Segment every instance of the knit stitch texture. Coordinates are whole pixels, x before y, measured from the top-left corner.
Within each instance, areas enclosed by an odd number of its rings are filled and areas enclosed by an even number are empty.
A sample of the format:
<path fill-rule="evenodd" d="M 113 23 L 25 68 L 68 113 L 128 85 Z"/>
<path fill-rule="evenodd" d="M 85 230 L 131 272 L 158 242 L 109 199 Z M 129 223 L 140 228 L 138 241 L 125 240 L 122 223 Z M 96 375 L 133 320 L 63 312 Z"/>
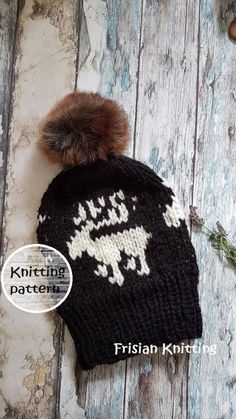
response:
<path fill-rule="evenodd" d="M 52 181 L 44 195 L 39 209 L 37 234 L 39 243 L 49 245 L 59 250 L 69 261 L 73 274 L 73 284 L 71 292 L 67 299 L 57 310 L 66 323 L 75 342 L 79 362 L 84 369 L 90 369 L 98 364 L 112 363 L 130 356 L 127 352 L 115 354 L 114 343 L 119 342 L 125 345 L 141 343 L 147 345 L 154 344 L 159 346 L 165 343 L 177 343 L 182 340 L 200 337 L 202 333 L 202 322 L 197 289 L 198 279 L 198 270 L 194 248 L 191 243 L 181 207 L 170 187 L 148 167 L 127 157 L 111 157 L 105 161 L 99 161 L 87 166 L 80 166 L 64 170 Z"/>

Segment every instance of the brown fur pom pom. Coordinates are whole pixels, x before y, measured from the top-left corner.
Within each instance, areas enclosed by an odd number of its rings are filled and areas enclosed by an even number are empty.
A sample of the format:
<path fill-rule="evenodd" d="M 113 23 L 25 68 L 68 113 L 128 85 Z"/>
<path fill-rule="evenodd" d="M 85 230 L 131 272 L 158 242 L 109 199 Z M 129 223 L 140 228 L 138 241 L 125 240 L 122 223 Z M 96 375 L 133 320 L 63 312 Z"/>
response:
<path fill-rule="evenodd" d="M 61 162 L 64 166 L 71 166 L 90 163 L 98 159 L 105 159 L 112 154 L 118 155 L 122 154 L 128 144 L 129 134 L 129 128 L 126 114 L 120 106 L 112 100 L 104 98 L 96 93 L 76 92 L 68 95 L 58 102 L 42 121 L 39 128 L 39 144 L 50 156 L 55 158 Z"/>

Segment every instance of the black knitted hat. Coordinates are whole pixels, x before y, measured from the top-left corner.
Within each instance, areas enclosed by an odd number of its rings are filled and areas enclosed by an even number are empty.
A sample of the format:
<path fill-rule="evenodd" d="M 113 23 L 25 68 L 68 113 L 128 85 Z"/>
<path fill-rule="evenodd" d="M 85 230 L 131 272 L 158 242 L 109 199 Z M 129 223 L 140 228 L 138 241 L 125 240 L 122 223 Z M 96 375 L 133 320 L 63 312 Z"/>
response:
<path fill-rule="evenodd" d="M 177 343 L 183 340 L 200 337 L 202 333 L 202 322 L 197 289 L 198 279 L 198 270 L 194 249 L 190 240 L 183 213 L 175 196 L 169 185 L 143 164 L 127 157 L 119 156 L 111 150 L 105 157 L 85 164 L 67 167 L 52 181 L 44 195 L 39 210 L 39 220 L 37 232 L 39 243 L 49 245 L 59 250 L 69 261 L 73 274 L 73 286 L 68 298 L 57 310 L 68 326 L 76 346 L 78 360 L 83 369 L 89 369 L 98 364 L 112 363 L 125 358 L 133 354 L 120 352 L 115 354 L 115 343 L 129 344 L 158 345 L 165 343 Z M 41 129 L 41 138 L 45 133 L 44 129 L 46 125 L 55 130 L 55 126 L 62 124 L 68 138 L 73 142 L 70 131 L 70 124 L 65 128 L 58 113 L 54 113 L 53 120 L 48 117 Z M 62 157 L 61 147 L 50 143 L 50 148 Z M 78 129 L 76 141 L 80 141 L 85 127 L 82 133 Z M 78 111 L 79 92 L 74 105 Z M 67 120 L 71 121 L 67 114 Z"/>

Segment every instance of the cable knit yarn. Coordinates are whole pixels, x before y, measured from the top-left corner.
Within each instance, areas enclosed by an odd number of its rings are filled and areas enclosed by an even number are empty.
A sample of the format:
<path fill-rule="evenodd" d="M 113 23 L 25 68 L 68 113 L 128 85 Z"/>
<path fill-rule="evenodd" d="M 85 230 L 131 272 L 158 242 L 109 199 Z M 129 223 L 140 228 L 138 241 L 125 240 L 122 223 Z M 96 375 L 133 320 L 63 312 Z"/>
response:
<path fill-rule="evenodd" d="M 155 345 L 159 346 L 165 343 L 176 343 L 182 340 L 200 337 L 202 333 L 202 322 L 197 289 L 198 279 L 198 270 L 194 248 L 191 243 L 181 207 L 168 183 L 143 164 L 127 157 L 111 157 L 107 160 L 96 162 L 87 166 L 80 166 L 66 169 L 53 179 L 44 195 L 39 209 L 37 234 L 39 243 L 49 245 L 59 250 L 69 261 L 73 274 L 73 284 L 71 292 L 67 299 L 57 310 L 66 323 L 74 339 L 79 363 L 85 369 L 90 369 L 98 364 L 115 362 L 132 355 L 122 352 L 115 354 L 114 343 Z"/>

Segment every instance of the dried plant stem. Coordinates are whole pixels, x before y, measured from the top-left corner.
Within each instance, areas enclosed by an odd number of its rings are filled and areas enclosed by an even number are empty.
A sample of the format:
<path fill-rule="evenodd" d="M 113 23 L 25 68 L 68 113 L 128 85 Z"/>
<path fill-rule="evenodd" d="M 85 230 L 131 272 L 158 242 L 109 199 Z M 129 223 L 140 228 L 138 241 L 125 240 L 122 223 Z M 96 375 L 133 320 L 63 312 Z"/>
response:
<path fill-rule="evenodd" d="M 226 231 L 218 221 L 216 224 L 216 228 L 212 230 L 207 227 L 205 223 L 204 219 L 199 216 L 196 211 L 197 207 L 190 206 L 190 218 L 193 224 L 205 230 L 212 247 L 218 251 L 230 262 L 236 267 L 236 246 L 228 239 L 228 235 Z"/>

